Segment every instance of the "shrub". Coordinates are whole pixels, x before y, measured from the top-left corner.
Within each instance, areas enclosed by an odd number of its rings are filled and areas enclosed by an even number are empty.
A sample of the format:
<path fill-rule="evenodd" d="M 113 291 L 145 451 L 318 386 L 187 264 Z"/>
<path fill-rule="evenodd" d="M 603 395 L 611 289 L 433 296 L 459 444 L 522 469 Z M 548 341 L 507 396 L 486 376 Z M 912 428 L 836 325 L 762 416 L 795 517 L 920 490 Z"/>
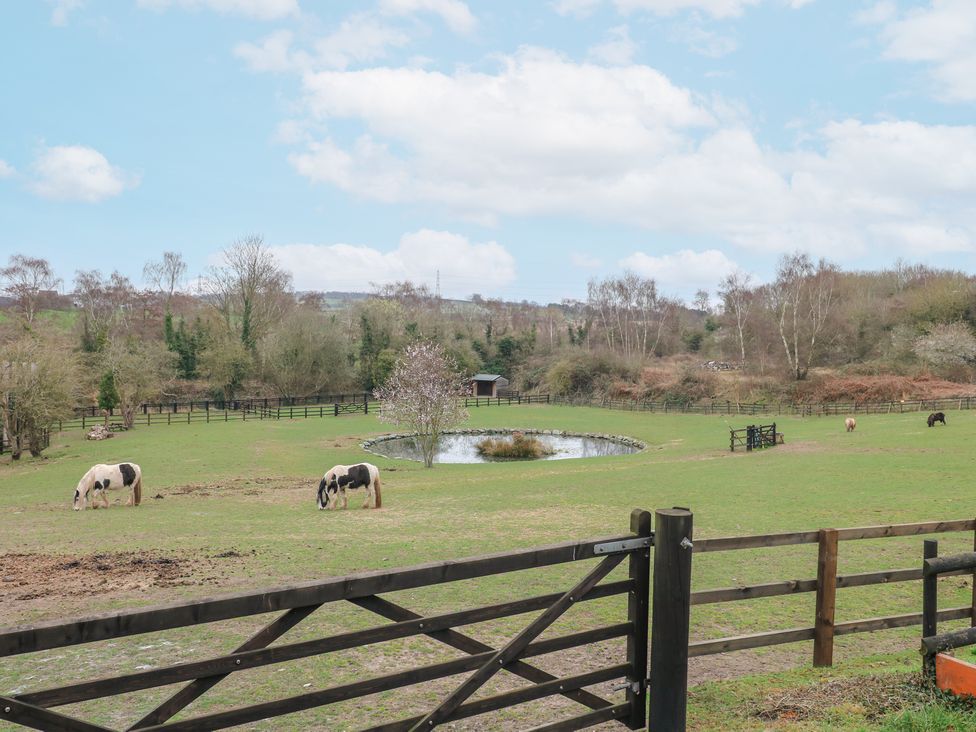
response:
<path fill-rule="evenodd" d="M 520 432 L 515 432 L 510 440 L 488 438 L 477 443 L 476 447 L 479 454 L 486 457 L 526 459 L 537 458 L 552 454 L 556 451 L 549 447 L 536 438 L 526 436 Z"/>

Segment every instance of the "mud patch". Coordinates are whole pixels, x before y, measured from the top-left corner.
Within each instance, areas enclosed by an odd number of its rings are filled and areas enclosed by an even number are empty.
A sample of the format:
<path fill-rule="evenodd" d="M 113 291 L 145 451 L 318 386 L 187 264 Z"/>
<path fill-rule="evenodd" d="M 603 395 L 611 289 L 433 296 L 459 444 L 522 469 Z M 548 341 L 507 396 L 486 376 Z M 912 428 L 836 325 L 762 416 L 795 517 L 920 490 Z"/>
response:
<path fill-rule="evenodd" d="M 152 588 L 221 583 L 220 577 L 214 576 L 216 563 L 206 560 L 194 560 L 153 552 L 122 552 L 118 553 L 102 553 L 79 556 L 32 553 L 16 553 L 0 555 L 0 602 L 33 600 L 48 597 L 81 597 L 117 593 Z"/>

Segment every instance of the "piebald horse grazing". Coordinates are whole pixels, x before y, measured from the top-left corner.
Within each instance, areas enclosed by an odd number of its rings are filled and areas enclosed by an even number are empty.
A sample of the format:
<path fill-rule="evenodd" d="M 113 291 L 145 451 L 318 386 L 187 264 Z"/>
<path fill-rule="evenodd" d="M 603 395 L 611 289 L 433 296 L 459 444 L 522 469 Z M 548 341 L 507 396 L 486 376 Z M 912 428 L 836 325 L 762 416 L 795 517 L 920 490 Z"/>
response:
<path fill-rule="evenodd" d="M 337 465 L 328 470 L 320 482 L 317 495 L 317 504 L 319 509 L 338 509 L 340 500 L 343 508 L 347 508 L 348 500 L 346 493 L 347 489 L 366 488 L 365 500 L 362 508 L 369 508 L 371 497 L 374 508 L 380 508 L 382 504 L 381 491 L 381 484 L 378 467 L 368 463 L 362 463 L 350 466 Z"/>
<path fill-rule="evenodd" d="M 856 427 L 856 419 L 848 417 L 845 421 L 845 427 L 847 432 L 853 432 Z"/>
<path fill-rule="evenodd" d="M 142 475 L 140 467 L 133 463 L 110 464 L 98 464 L 89 469 L 79 482 L 75 491 L 73 505 L 74 510 L 81 510 L 86 507 L 90 494 L 92 508 L 97 509 L 100 503 L 107 508 L 109 504 L 106 494 L 109 488 L 118 488 L 131 487 L 131 494 L 126 505 L 139 505 L 141 501 Z"/>

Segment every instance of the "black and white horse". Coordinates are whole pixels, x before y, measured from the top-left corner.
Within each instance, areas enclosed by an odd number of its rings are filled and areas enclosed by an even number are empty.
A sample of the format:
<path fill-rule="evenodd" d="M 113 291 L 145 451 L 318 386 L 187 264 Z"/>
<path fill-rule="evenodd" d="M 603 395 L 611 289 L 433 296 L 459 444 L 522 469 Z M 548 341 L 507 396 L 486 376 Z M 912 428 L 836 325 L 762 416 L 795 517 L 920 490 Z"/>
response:
<path fill-rule="evenodd" d="M 109 504 L 106 494 L 109 487 L 118 488 L 131 487 L 131 494 L 126 505 L 139 505 L 141 501 L 142 482 L 142 473 L 140 467 L 133 463 L 122 463 L 120 464 L 98 464 L 89 469 L 78 483 L 74 495 L 73 506 L 74 510 L 81 510 L 86 508 L 90 494 L 92 508 L 97 509 L 100 503 L 107 508 Z"/>
<path fill-rule="evenodd" d="M 945 416 L 943 412 L 937 412 L 929 415 L 927 421 L 928 427 L 932 427 L 936 422 L 941 422 L 945 427 L 946 423 Z"/>
<path fill-rule="evenodd" d="M 365 487 L 366 491 L 365 500 L 362 508 L 369 508 L 371 498 L 374 508 L 382 507 L 381 484 L 378 468 L 368 462 L 349 466 L 337 465 L 328 470 L 320 482 L 317 495 L 317 505 L 319 509 L 338 509 L 340 500 L 343 508 L 347 508 L 348 502 L 346 490 Z"/>

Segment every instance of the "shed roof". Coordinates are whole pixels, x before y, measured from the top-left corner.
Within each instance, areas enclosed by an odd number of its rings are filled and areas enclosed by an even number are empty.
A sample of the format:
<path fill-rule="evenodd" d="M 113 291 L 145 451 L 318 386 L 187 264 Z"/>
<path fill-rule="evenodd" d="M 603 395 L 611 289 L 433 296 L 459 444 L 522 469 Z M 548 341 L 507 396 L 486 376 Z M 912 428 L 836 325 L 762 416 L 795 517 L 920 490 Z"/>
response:
<path fill-rule="evenodd" d="M 472 377 L 472 381 L 495 381 L 500 379 L 505 380 L 501 375 L 493 374 L 477 374 Z"/>

